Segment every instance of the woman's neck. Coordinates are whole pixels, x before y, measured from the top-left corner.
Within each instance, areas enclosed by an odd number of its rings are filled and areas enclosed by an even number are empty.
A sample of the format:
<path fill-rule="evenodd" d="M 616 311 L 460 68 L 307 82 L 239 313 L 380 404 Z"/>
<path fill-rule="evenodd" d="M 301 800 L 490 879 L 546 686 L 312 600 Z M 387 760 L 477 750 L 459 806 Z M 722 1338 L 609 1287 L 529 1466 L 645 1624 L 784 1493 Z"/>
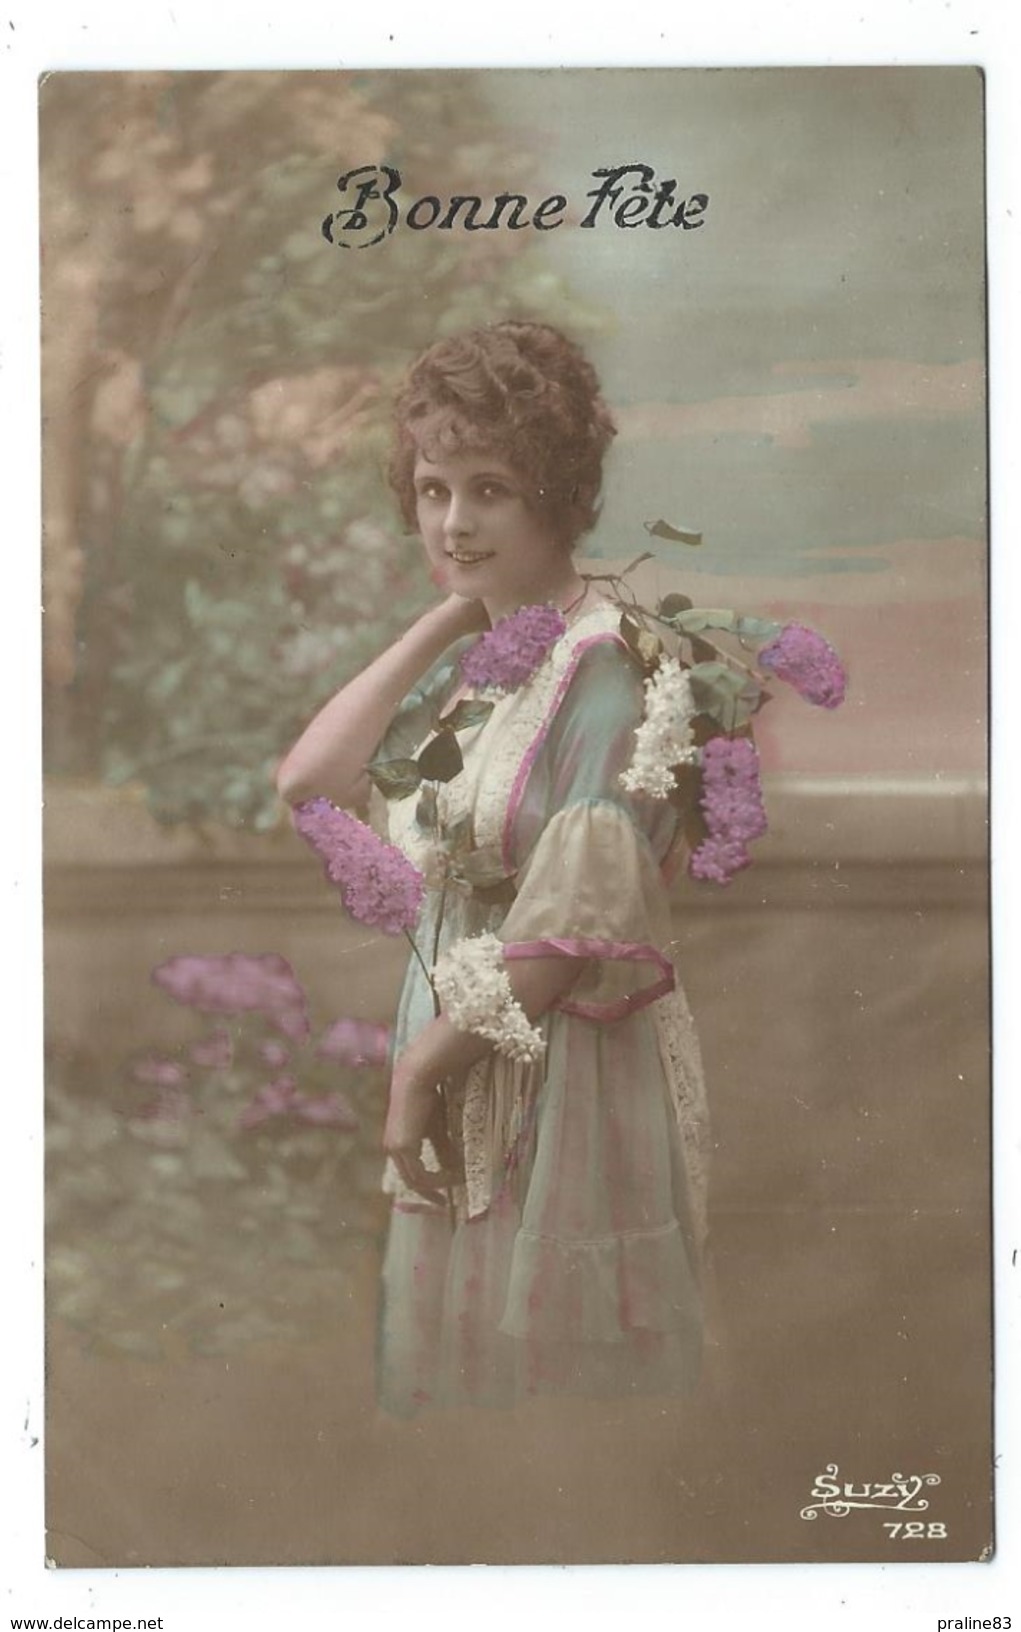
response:
<path fill-rule="evenodd" d="M 483 603 L 492 624 L 516 612 L 526 605 L 553 605 L 566 615 L 576 611 L 588 592 L 589 586 L 570 562 L 566 572 L 555 577 L 543 584 L 536 583 L 526 599 L 507 600 L 486 598 Z"/>

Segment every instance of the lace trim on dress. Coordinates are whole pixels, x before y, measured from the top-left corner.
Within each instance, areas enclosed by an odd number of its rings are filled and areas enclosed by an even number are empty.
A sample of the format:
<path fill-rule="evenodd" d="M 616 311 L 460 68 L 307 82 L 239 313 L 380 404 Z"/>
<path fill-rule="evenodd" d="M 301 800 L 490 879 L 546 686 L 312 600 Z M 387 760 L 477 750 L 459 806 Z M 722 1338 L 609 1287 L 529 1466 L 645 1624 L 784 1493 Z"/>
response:
<path fill-rule="evenodd" d="M 477 1063 L 466 1076 L 461 1117 L 465 1179 L 464 1208 L 469 1220 L 486 1213 L 495 1199 L 494 1185 L 502 1186 L 512 1173 L 529 1138 L 542 1078 L 542 1065 L 514 1063 L 497 1054 Z"/>
<path fill-rule="evenodd" d="M 519 707 L 505 723 L 498 764 L 501 774 L 487 784 L 476 812 L 476 831 L 479 844 L 501 843 L 507 872 L 512 870 L 510 843 L 513 826 L 534 761 L 584 651 L 592 644 L 608 638 L 623 645 L 618 629 L 620 610 L 603 601 L 570 628 L 531 683 L 518 694 Z"/>
<path fill-rule="evenodd" d="M 660 998 L 652 1007 L 663 1064 L 670 1087 L 676 1120 L 681 1138 L 688 1181 L 691 1215 L 698 1245 L 703 1249 L 708 1234 L 707 1199 L 712 1140 L 701 1055 L 696 1031 L 687 1001 L 679 984 L 674 991 Z"/>
<path fill-rule="evenodd" d="M 619 610 L 603 600 L 577 620 L 560 639 L 530 681 L 510 695 L 500 698 L 487 720 L 471 732 L 458 733 L 465 759 L 463 772 L 438 789 L 437 812 L 441 828 L 449 830 L 467 815 L 473 818 L 474 848 L 502 853 L 508 876 L 514 871 L 507 854 L 507 837 L 530 769 L 556 707 L 585 648 L 595 640 L 618 639 Z M 424 874 L 428 887 L 437 888 L 445 878 L 446 864 L 442 847 L 434 836 L 423 831 L 416 822 L 419 794 L 389 803 L 389 836 Z M 420 752 L 435 733 L 429 732 L 415 752 Z"/>

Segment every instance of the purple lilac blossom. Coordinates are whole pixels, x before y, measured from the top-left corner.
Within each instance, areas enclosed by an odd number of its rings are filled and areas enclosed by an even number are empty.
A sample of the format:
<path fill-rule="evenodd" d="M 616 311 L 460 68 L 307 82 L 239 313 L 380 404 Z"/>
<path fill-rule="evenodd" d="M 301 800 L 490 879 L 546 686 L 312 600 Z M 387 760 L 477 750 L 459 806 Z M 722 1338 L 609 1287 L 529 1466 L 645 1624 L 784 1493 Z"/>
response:
<path fill-rule="evenodd" d="M 310 1027 L 306 1011 L 302 1008 L 284 1008 L 271 1016 L 272 1024 L 293 1042 L 300 1044 L 309 1039 Z"/>
<path fill-rule="evenodd" d="M 257 1052 L 262 1062 L 271 1069 L 276 1070 L 282 1069 L 287 1063 L 290 1057 L 290 1051 L 286 1044 L 277 1039 L 269 1038 L 258 1043 Z"/>
<path fill-rule="evenodd" d="M 283 1076 L 257 1090 L 241 1114 L 238 1126 L 250 1130 L 278 1117 L 292 1115 L 312 1125 L 333 1127 L 353 1132 L 358 1126 L 358 1118 L 347 1097 L 337 1091 L 321 1096 L 309 1096 L 300 1092 L 293 1077 Z"/>
<path fill-rule="evenodd" d="M 194 1063 L 204 1068 L 216 1070 L 226 1070 L 230 1068 L 233 1058 L 233 1046 L 230 1034 L 224 1027 L 218 1027 L 211 1033 L 193 1043 L 190 1048 L 190 1056 Z"/>
<path fill-rule="evenodd" d="M 390 1032 L 386 1026 L 361 1020 L 341 1019 L 331 1024 L 323 1033 L 316 1050 L 317 1056 L 351 1066 L 378 1066 L 386 1063 L 390 1044 Z"/>
<path fill-rule="evenodd" d="M 348 1099 L 337 1090 L 325 1095 L 305 1097 L 295 1111 L 301 1120 L 313 1125 L 334 1127 L 346 1131 L 355 1131 L 359 1125 L 358 1118 Z"/>
<path fill-rule="evenodd" d="M 708 833 L 689 861 L 689 872 L 697 879 L 725 884 L 752 861 L 747 844 L 764 834 L 767 827 L 759 780 L 759 763 L 757 751 L 749 739 L 716 737 L 704 746 L 702 753 L 702 787 L 700 802 Z"/>
<path fill-rule="evenodd" d="M 561 612 L 550 604 L 525 607 L 501 620 L 461 657 L 460 668 L 466 682 L 479 689 L 511 692 L 525 684 L 537 671 L 556 642 L 566 630 L 566 622 Z"/>
<path fill-rule="evenodd" d="M 798 623 L 786 624 L 778 636 L 760 651 L 758 660 L 760 665 L 793 686 L 803 698 L 816 705 L 830 709 L 836 708 L 843 702 L 846 691 L 846 673 L 838 655 L 831 645 L 817 632 Z"/>
<path fill-rule="evenodd" d="M 372 830 L 346 812 L 339 809 L 323 796 L 296 806 L 294 813 L 295 828 L 323 860 L 327 877 L 339 888 L 347 911 L 360 923 L 392 935 L 411 930 L 417 921 L 424 893 L 424 877 L 401 852 L 378 837 Z"/>
<path fill-rule="evenodd" d="M 223 955 L 184 955 L 173 958 L 153 970 L 152 979 L 176 1001 L 203 1012 L 233 1014 L 252 1011 L 264 1013 L 290 1035 L 301 1026 L 306 1036 L 305 994 L 288 962 L 276 954 L 254 956 L 238 953 Z"/>
<path fill-rule="evenodd" d="M 290 1113 L 303 1099 L 292 1076 L 283 1076 L 257 1090 L 239 1118 L 239 1125 L 249 1130 L 274 1117 Z"/>
<path fill-rule="evenodd" d="M 168 1057 L 150 1054 L 135 1061 L 131 1068 L 132 1077 L 140 1083 L 162 1087 L 177 1087 L 185 1082 L 187 1074 L 182 1064 Z"/>
<path fill-rule="evenodd" d="M 160 1087 L 156 1095 L 136 1113 L 135 1120 L 139 1122 L 174 1123 L 181 1122 L 190 1116 L 194 1109 L 191 1099 L 183 1087 L 177 1086 Z"/>

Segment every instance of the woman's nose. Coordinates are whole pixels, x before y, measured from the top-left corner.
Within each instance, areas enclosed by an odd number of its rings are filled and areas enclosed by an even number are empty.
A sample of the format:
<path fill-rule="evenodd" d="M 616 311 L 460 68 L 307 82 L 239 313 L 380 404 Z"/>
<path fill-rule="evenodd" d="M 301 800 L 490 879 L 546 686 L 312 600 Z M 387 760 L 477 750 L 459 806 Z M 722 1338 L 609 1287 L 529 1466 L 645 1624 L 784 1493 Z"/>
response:
<path fill-rule="evenodd" d="M 452 494 L 449 501 L 444 523 L 444 530 L 449 537 L 463 537 L 474 531 L 475 522 L 473 508 L 469 497 L 465 495 Z"/>

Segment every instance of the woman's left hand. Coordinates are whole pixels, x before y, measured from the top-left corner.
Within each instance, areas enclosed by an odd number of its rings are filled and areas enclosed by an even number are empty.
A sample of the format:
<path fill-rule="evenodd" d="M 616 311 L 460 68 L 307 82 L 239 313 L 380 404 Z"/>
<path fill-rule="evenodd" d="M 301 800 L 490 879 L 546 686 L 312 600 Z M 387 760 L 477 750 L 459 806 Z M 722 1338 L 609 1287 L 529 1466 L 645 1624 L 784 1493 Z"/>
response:
<path fill-rule="evenodd" d="M 428 1135 L 435 1148 L 438 1142 L 433 1136 L 443 1123 L 443 1104 L 439 1087 L 417 1076 L 399 1057 L 395 1063 L 383 1141 L 385 1151 L 393 1160 L 404 1182 L 410 1189 L 432 1201 L 438 1201 L 442 1191 L 455 1181 L 455 1176 L 447 1171 L 429 1171 L 422 1162 L 422 1143 Z M 437 1154 L 442 1162 L 449 1152 L 437 1148 Z"/>

